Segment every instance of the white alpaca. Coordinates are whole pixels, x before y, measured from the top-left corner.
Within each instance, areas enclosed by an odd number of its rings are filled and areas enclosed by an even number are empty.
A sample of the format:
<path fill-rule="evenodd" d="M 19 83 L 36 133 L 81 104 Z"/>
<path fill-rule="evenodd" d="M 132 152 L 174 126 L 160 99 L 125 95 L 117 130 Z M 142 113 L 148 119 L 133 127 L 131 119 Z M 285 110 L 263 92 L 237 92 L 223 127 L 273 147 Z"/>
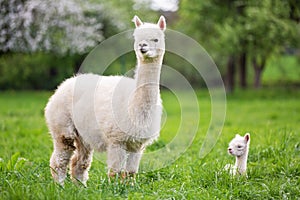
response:
<path fill-rule="evenodd" d="M 230 173 L 234 175 L 238 174 L 242 175 L 246 175 L 247 165 L 247 161 L 250 143 L 250 134 L 248 133 L 246 133 L 244 137 L 237 134 L 231 141 L 229 144 L 228 151 L 229 154 L 234 156 L 236 157 L 236 161 L 234 166 L 233 166 L 229 164 L 225 166 L 226 171 L 227 170 L 230 170 Z"/>
<path fill-rule="evenodd" d="M 135 78 L 133 79 L 121 76 L 100 76 L 92 74 L 82 74 L 66 80 L 60 85 L 54 94 L 50 99 L 45 109 L 45 115 L 48 127 L 52 136 L 54 145 L 54 150 L 50 160 L 51 173 L 54 179 L 59 183 L 63 185 L 66 176 L 68 165 L 70 162 L 71 175 L 73 179 L 78 180 L 85 185 L 88 178 L 88 172 L 92 159 L 93 150 L 100 151 L 107 151 L 108 176 L 113 176 L 117 173 L 126 172 L 126 174 L 133 174 L 137 172 L 142 154 L 146 146 L 152 143 L 159 135 L 162 110 L 159 88 L 160 73 L 165 50 L 164 32 L 166 28 L 165 18 L 161 16 L 157 24 L 143 23 L 136 15 L 133 20 L 135 24 L 136 28 L 133 35 L 135 40 L 134 47 L 137 59 L 137 65 Z"/>

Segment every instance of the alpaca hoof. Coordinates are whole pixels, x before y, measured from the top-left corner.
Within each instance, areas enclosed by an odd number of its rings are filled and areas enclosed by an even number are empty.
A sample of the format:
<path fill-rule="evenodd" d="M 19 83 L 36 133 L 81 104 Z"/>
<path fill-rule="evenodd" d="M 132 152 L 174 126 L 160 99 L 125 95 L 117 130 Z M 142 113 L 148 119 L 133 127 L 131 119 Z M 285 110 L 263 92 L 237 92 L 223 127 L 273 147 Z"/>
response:
<path fill-rule="evenodd" d="M 117 174 L 117 172 L 111 171 L 109 171 L 108 174 L 108 178 L 115 178 Z"/>
<path fill-rule="evenodd" d="M 110 171 L 108 174 L 108 178 L 109 182 L 114 181 L 120 181 L 122 183 L 130 185 L 134 185 L 136 181 L 136 173 L 134 172 L 127 172 L 121 171 L 123 172 L 118 172 Z"/>
<path fill-rule="evenodd" d="M 83 181 L 77 178 L 71 177 L 72 182 L 76 185 L 78 186 L 82 186 L 86 188 L 87 186 L 87 181 Z"/>
<path fill-rule="evenodd" d="M 110 171 L 108 174 L 108 178 L 111 179 L 125 179 L 127 176 L 127 172 L 121 171 L 123 172 L 118 172 Z"/>

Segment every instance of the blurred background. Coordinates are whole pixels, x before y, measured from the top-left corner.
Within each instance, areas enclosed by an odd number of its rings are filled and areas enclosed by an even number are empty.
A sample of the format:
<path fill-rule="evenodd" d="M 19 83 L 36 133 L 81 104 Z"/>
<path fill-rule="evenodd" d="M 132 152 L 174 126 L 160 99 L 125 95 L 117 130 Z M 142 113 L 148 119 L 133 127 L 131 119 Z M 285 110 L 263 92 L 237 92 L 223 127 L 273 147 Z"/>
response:
<path fill-rule="evenodd" d="M 84 1 L 76 0 L 0 0 L 0 90 L 54 90 L 60 82 L 76 73 L 85 57 L 90 51 L 105 39 L 122 31 L 134 28 L 131 20 L 135 14 L 143 20 L 155 23 L 160 15 L 164 15 L 167 20 L 168 28 L 187 34 L 201 44 L 212 57 L 221 73 L 228 92 L 232 92 L 236 89 L 271 87 L 291 87 L 296 88 L 300 86 L 300 0 L 170 0 L 109 0 L 88 0 Z M 194 87 L 201 87 L 205 85 L 202 79 L 183 58 L 167 53 L 165 57 L 166 63 L 184 75 Z M 135 57 L 133 52 L 125 55 L 114 62 L 105 73 L 110 74 L 123 74 L 135 66 Z"/>

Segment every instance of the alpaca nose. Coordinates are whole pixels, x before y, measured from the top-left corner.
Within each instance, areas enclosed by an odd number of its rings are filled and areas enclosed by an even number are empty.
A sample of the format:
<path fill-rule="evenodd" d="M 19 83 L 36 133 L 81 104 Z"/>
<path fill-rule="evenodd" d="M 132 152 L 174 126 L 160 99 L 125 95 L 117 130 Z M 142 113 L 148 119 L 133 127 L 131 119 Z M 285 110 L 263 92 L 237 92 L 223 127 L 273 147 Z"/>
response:
<path fill-rule="evenodd" d="M 232 152 L 232 148 L 228 148 L 228 152 L 231 153 Z"/>
<path fill-rule="evenodd" d="M 143 53 L 144 54 L 145 53 L 149 50 L 148 45 L 147 43 L 143 42 L 139 44 L 139 48 L 142 54 Z"/>

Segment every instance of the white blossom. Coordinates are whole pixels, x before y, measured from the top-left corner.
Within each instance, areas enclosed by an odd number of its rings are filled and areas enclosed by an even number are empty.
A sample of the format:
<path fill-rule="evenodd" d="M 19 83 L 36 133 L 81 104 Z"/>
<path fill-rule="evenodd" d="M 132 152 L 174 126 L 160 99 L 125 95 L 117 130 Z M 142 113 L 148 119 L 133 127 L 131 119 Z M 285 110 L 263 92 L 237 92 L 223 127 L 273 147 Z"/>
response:
<path fill-rule="evenodd" d="M 99 14 L 102 10 L 102 7 L 96 4 L 92 4 L 87 1 L 71 0 L 28 0 L 23 3 L 25 1 L 19 0 L 0 0 L 0 51 L 20 51 L 24 52 L 47 51 L 52 51 L 63 54 L 67 52 L 74 53 L 82 53 L 97 45 L 97 43 L 103 39 L 102 30 L 102 24 L 99 19 Z"/>

